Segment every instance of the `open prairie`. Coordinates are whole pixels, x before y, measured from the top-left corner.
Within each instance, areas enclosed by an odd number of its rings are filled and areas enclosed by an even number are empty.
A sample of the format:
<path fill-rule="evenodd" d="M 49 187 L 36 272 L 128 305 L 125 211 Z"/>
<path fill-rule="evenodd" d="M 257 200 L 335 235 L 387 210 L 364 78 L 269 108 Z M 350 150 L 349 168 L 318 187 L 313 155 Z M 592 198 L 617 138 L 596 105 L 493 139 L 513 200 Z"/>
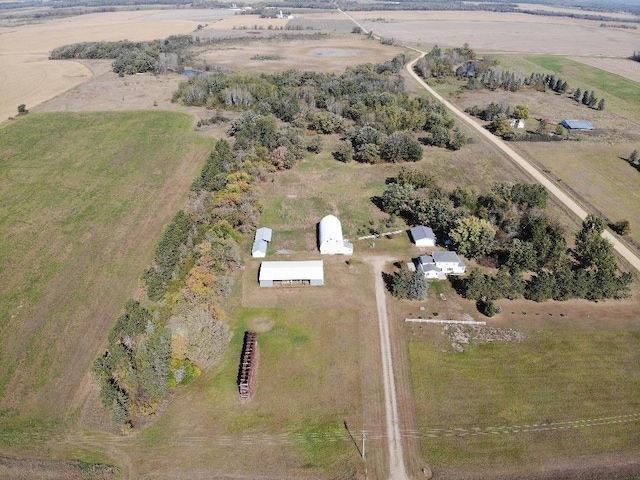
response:
<path fill-rule="evenodd" d="M 60 431 L 83 404 L 90 380 L 89 369 L 125 299 L 135 293 L 138 278 L 150 260 L 154 246 L 164 226 L 184 201 L 188 189 L 211 146 L 211 141 L 192 132 L 193 118 L 185 114 L 161 112 L 103 113 L 98 114 L 50 113 L 29 115 L 0 128 L 0 284 L 0 365 L 0 446 L 20 450 L 21 441 L 49 437 Z"/>
<path fill-rule="evenodd" d="M 367 29 L 382 37 L 393 38 L 397 41 L 432 45 L 457 46 L 468 43 L 476 50 L 486 52 L 504 52 L 543 53 L 559 55 L 601 55 L 626 58 L 636 49 L 640 40 L 640 30 L 620 30 L 599 27 L 600 22 L 559 17 L 545 17 L 514 13 L 472 12 L 401 12 L 375 11 L 373 12 L 348 12 Z"/>

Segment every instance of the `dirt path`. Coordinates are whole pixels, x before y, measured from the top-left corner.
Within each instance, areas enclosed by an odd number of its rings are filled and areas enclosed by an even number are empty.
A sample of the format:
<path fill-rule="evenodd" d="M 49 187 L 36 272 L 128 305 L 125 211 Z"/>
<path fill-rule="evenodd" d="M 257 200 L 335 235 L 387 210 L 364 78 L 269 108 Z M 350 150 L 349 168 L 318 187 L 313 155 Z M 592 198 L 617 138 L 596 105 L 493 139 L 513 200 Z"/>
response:
<path fill-rule="evenodd" d="M 380 345 L 382 359 L 385 399 L 386 425 L 389 453 L 389 480 L 409 480 L 405 469 L 403 448 L 400 430 L 400 424 L 397 401 L 397 395 L 393 364 L 389 323 L 386 304 L 384 283 L 382 275 L 383 266 L 392 259 L 384 257 L 370 257 L 365 260 L 372 265 L 375 279 L 375 290 L 379 325 Z"/>
<path fill-rule="evenodd" d="M 427 84 L 414 72 L 413 65 L 427 53 L 411 47 L 407 47 L 422 55 L 406 65 L 406 69 L 412 77 L 435 98 L 444 104 L 454 114 L 473 128 L 481 135 L 490 141 L 514 162 L 534 179 L 541 184 L 564 205 L 581 219 L 585 218 L 588 212 L 520 155 L 499 138 L 494 135 L 477 123 L 462 111 L 446 100 Z M 636 270 L 640 271 L 640 258 L 624 245 L 613 235 L 608 231 L 604 231 L 603 236 L 612 243 L 615 250 Z"/>

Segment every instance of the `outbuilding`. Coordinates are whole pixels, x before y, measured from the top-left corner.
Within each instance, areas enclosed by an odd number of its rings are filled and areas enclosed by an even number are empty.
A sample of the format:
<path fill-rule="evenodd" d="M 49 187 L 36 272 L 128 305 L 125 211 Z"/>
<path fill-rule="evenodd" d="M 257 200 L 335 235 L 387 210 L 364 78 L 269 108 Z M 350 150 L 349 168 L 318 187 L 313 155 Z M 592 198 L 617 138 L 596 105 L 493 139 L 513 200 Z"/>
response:
<path fill-rule="evenodd" d="M 559 123 L 563 126 L 568 129 L 575 130 L 594 130 L 595 128 L 591 122 L 586 120 L 563 120 Z"/>
<path fill-rule="evenodd" d="M 431 247 L 435 246 L 436 242 L 436 236 L 431 228 L 425 226 L 419 225 L 411 228 L 410 233 L 413 241 L 416 246 L 421 247 Z"/>
<path fill-rule="evenodd" d="M 255 258 L 264 258 L 266 255 L 268 244 L 272 238 L 272 229 L 266 227 L 262 227 L 257 230 L 255 235 L 254 242 L 252 248 L 252 256 Z"/>
<path fill-rule="evenodd" d="M 315 260 L 311 261 L 265 261 L 261 263 L 259 274 L 259 281 L 260 287 L 291 286 L 302 286 L 307 285 L 316 286 L 320 286 L 324 285 L 324 275 L 323 260 Z"/>
<path fill-rule="evenodd" d="M 353 244 L 350 243 L 343 238 L 341 223 L 339 219 L 333 215 L 328 215 L 320 220 L 318 233 L 319 237 L 319 249 L 321 254 L 342 254 L 349 255 L 353 254 Z"/>

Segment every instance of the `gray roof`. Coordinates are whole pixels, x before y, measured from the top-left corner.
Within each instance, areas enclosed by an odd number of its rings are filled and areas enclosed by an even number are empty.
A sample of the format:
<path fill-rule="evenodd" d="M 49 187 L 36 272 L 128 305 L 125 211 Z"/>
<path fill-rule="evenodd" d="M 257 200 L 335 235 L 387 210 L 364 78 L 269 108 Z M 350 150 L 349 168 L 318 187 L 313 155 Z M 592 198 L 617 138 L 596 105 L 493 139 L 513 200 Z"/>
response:
<path fill-rule="evenodd" d="M 418 260 L 421 265 L 435 264 L 432 256 L 430 255 L 422 255 L 418 257 Z"/>
<path fill-rule="evenodd" d="M 263 240 L 257 240 L 253 242 L 252 251 L 253 256 L 257 253 L 262 253 L 266 255 L 268 244 L 269 243 Z"/>
<path fill-rule="evenodd" d="M 447 263 L 462 263 L 456 252 L 450 251 L 436 251 L 431 254 L 434 262 L 438 263 L 442 262 Z"/>
<path fill-rule="evenodd" d="M 256 232 L 255 240 L 257 241 L 259 240 L 263 240 L 267 242 L 270 242 L 272 238 L 272 229 L 265 227 L 261 227 L 263 228 L 259 228 Z"/>
<path fill-rule="evenodd" d="M 563 120 L 559 123 L 567 128 L 571 129 L 582 130 L 594 130 L 595 128 L 591 122 L 584 120 Z"/>
<path fill-rule="evenodd" d="M 435 241 L 436 237 L 432 229 L 429 227 L 419 225 L 411 228 L 410 231 L 412 237 L 415 242 L 422 239 L 431 239 Z"/>

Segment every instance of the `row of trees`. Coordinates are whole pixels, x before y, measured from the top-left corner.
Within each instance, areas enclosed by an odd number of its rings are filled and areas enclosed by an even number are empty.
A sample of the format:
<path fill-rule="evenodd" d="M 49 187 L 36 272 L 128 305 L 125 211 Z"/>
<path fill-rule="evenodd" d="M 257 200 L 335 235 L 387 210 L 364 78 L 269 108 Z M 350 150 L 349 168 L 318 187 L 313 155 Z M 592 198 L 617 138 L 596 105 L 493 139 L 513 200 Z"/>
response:
<path fill-rule="evenodd" d="M 475 53 L 466 43 L 463 48 L 451 48 L 443 50 L 437 45 L 426 55 L 417 62 L 415 69 L 423 78 L 443 78 L 455 75 L 458 78 L 467 78 L 466 88 L 470 90 L 485 88 L 491 90 L 501 89 L 513 92 L 526 88 L 542 91 L 551 90 L 559 94 L 566 94 L 570 88 L 567 81 L 553 74 L 531 73 L 528 77 L 509 71 L 501 70 L 494 68 L 496 63 L 489 59 L 477 59 Z M 578 88 L 573 93 L 572 98 L 579 102 L 582 98 L 582 103 L 598 110 L 605 110 L 605 100 L 596 98 L 593 91 L 583 91 Z"/>
<path fill-rule="evenodd" d="M 605 109 L 606 103 L 604 99 L 599 99 L 595 95 L 594 91 L 585 90 L 583 93 L 579 87 L 573 93 L 572 97 L 576 102 L 580 102 L 584 105 L 601 111 Z"/>
<path fill-rule="evenodd" d="M 390 179 L 387 187 L 380 200 L 381 208 L 389 214 L 403 216 L 410 224 L 423 224 L 431 226 L 440 238 L 449 238 L 458 252 L 481 263 L 498 269 L 498 276 L 476 273 L 467 279 L 458 281 L 456 287 L 466 297 L 484 301 L 524 296 L 537 301 L 578 297 L 594 300 L 626 295 L 631 278 L 629 274 L 619 274 L 611 244 L 600 236 L 605 225 L 601 219 L 590 216 L 576 236 L 574 249 L 569 249 L 562 228 L 543 214 L 549 194 L 542 186 L 522 183 L 498 183 L 486 194 L 477 195 L 471 189 L 460 187 L 448 192 L 441 188 L 433 178 L 423 171 L 403 169 L 397 177 Z M 548 290 L 549 278 L 567 278 L 565 287 Z M 482 295 L 475 294 L 480 284 Z"/>
<path fill-rule="evenodd" d="M 165 73 L 170 70 L 175 71 L 180 70 L 186 61 L 190 59 L 189 48 L 194 42 L 194 38 L 189 35 L 172 35 L 163 40 L 156 40 L 148 42 L 134 42 L 126 41 L 109 42 L 105 41 L 97 42 L 84 42 L 58 47 L 51 52 L 49 59 L 113 59 L 112 70 L 122 76 L 137 73 L 153 72 L 158 73 Z"/>
<path fill-rule="evenodd" d="M 222 302 L 231 290 L 233 272 L 241 266 L 240 242 L 243 234 L 256 226 L 261 208 L 253 191 L 253 184 L 269 167 L 267 160 L 252 154 L 241 155 L 239 151 L 234 152 L 227 141 L 219 140 L 208 157 L 199 177 L 193 182 L 187 206 L 176 214 L 156 247 L 153 263 L 144 274 L 150 308 L 146 308 L 134 301 L 128 302 L 109 335 L 109 345 L 106 353 L 95 361 L 93 371 L 100 381 L 103 402 L 112 409 L 116 423 L 131 425 L 131 415 L 151 412 L 172 387 L 185 383 L 196 377 L 200 368 L 210 366 L 220 355 L 226 346 L 230 335 Z"/>

